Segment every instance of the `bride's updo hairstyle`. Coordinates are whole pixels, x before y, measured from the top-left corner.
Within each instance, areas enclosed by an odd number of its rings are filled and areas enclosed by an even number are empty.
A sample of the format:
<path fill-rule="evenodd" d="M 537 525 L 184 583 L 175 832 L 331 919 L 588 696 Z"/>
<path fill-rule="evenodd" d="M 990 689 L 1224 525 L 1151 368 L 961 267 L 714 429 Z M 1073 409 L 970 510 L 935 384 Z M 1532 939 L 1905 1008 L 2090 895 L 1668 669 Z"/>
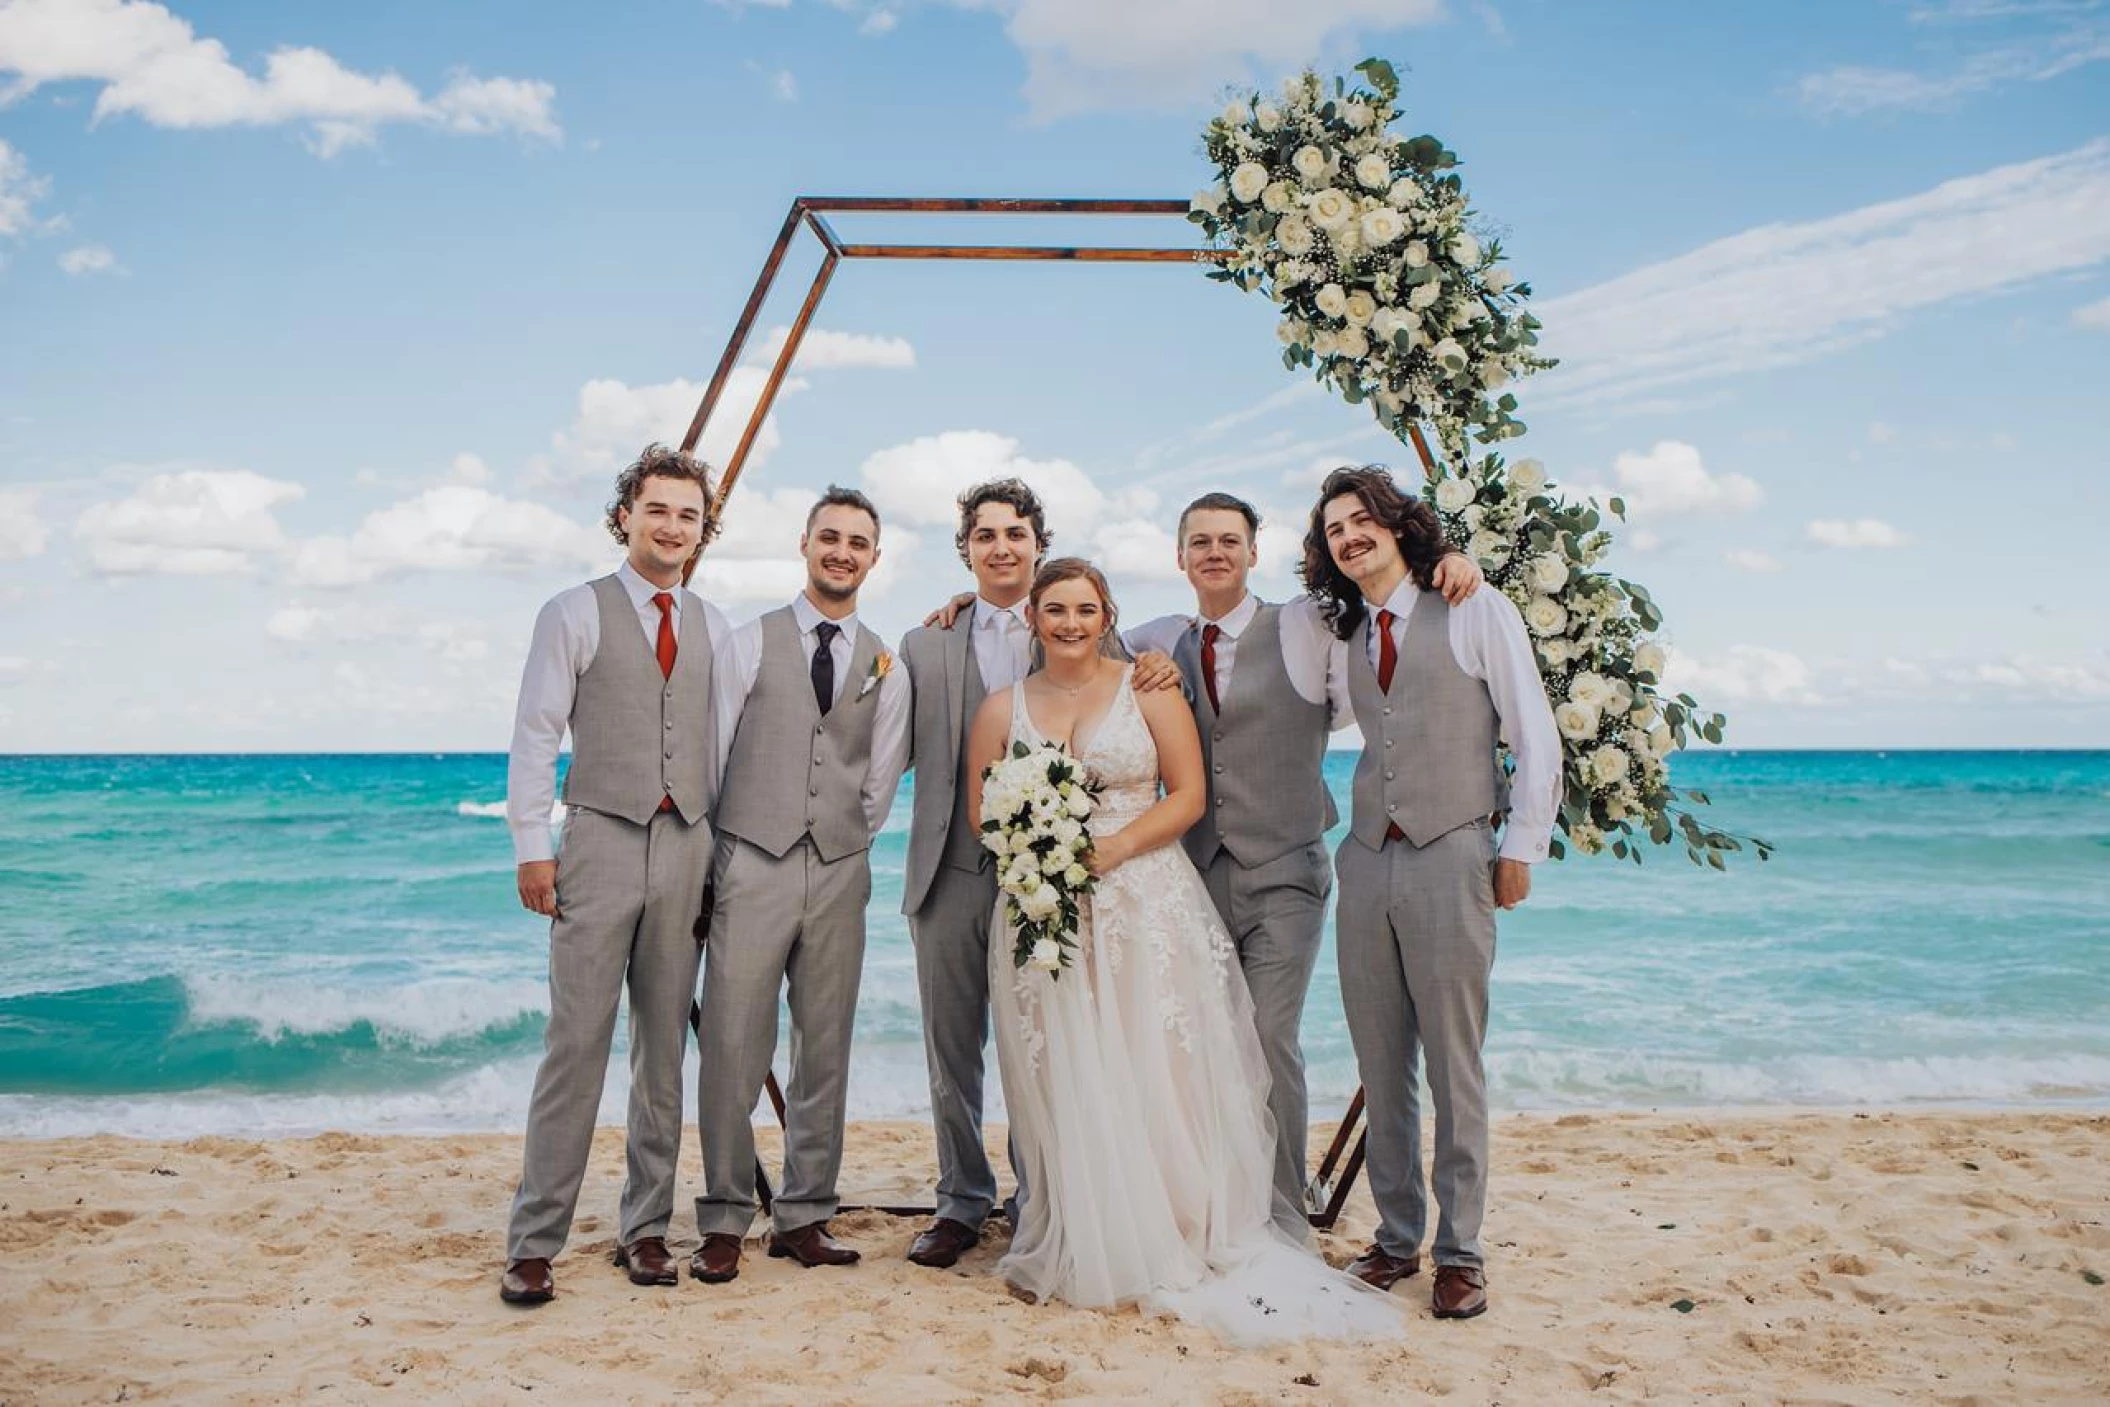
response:
<path fill-rule="evenodd" d="M 1076 580 L 1089 581 L 1098 596 L 1105 615 L 1105 629 L 1100 639 L 1100 653 L 1119 659 L 1130 658 L 1118 632 L 1118 611 L 1105 576 L 1094 564 L 1080 557 L 1062 557 L 1049 560 L 1040 567 L 1030 589 L 1028 602 L 1037 614 L 1044 594 L 1061 583 Z M 1036 622 L 1033 650 L 1036 668 L 1039 663 L 1041 652 Z"/>

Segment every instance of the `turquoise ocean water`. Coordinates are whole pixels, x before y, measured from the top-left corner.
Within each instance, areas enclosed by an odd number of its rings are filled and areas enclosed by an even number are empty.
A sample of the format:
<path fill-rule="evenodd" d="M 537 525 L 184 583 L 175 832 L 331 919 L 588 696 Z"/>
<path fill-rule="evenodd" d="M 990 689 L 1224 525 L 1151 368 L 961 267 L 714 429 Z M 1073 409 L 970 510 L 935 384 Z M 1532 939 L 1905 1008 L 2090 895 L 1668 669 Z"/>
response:
<path fill-rule="evenodd" d="M 502 811 L 502 755 L 0 757 L 0 1137 L 114 1131 L 151 1136 L 353 1129 L 423 1131 L 520 1128 L 543 1027 L 546 926 L 518 908 Z M 1971 1104 L 2110 1105 L 2110 753 L 1723 753 L 1677 759 L 1678 781 L 1710 790 L 1718 823 L 1775 841 L 1777 859 L 1703 873 L 1667 850 L 1639 868 L 1604 858 L 1539 866 L 1532 901 L 1502 922 L 1489 1049 L 1493 1099 L 1503 1108 Z M 858 1117 L 911 1117 L 927 1108 L 912 959 L 900 903 L 906 797 L 875 851 L 875 891 L 851 1098 Z M 1315 1112 L 1338 1111 L 1357 1084 L 1329 949 L 1319 965 L 1305 1024 Z M 619 1122 L 625 1085 L 619 1047 L 602 1113 Z M 1333 756 L 1328 775 L 1344 800 L 1349 756 Z"/>

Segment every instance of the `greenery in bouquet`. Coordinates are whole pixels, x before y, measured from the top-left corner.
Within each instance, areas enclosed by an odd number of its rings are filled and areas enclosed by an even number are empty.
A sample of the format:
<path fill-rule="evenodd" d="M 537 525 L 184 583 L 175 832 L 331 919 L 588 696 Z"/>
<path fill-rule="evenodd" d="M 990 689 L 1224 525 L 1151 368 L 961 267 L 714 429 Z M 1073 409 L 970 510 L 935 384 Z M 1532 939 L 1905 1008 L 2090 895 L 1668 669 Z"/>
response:
<path fill-rule="evenodd" d="M 1097 885 L 1088 865 L 1093 843 L 1087 826 L 1102 787 L 1079 760 L 1058 744 L 1031 745 L 1014 741 L 1009 753 L 985 769 L 980 822 L 980 842 L 995 858 L 998 885 L 1013 934 L 1013 966 L 1047 971 L 1056 979 L 1070 965 L 1078 934 L 1081 902 Z"/>

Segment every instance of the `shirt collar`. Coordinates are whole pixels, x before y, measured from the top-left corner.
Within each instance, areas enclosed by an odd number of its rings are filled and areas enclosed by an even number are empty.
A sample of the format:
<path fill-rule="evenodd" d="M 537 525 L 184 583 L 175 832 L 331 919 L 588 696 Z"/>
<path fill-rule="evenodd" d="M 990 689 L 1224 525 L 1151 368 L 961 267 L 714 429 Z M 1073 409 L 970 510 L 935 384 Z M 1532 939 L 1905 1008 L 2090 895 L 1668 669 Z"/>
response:
<path fill-rule="evenodd" d="M 1240 638 L 1253 621 L 1260 603 L 1257 597 L 1248 592 L 1232 610 L 1220 618 L 1212 620 L 1206 616 L 1199 617 L 1199 625 L 1216 625 L 1222 635 L 1228 636 L 1235 641 Z"/>
<path fill-rule="evenodd" d="M 1024 612 L 1027 604 L 1024 598 L 1008 607 L 1000 607 L 977 595 L 975 606 L 975 628 L 994 628 L 999 616 L 1010 615 L 1021 629 L 1027 624 Z"/>
<path fill-rule="evenodd" d="M 679 584 L 672 588 L 660 588 L 640 575 L 626 557 L 617 569 L 615 575 L 633 601 L 633 606 L 641 612 L 651 606 L 653 597 L 663 589 L 671 590 L 678 609 L 683 592 Z"/>
<path fill-rule="evenodd" d="M 801 591 L 793 599 L 792 608 L 797 625 L 802 634 L 814 634 L 820 621 L 833 619 L 824 615 L 805 592 Z M 833 622 L 846 638 L 851 636 L 856 628 L 855 612 Z"/>
<path fill-rule="evenodd" d="M 1391 612 L 1396 619 L 1403 619 L 1410 613 L 1419 597 L 1421 590 L 1410 573 L 1404 577 L 1387 599 L 1378 609 Z"/>

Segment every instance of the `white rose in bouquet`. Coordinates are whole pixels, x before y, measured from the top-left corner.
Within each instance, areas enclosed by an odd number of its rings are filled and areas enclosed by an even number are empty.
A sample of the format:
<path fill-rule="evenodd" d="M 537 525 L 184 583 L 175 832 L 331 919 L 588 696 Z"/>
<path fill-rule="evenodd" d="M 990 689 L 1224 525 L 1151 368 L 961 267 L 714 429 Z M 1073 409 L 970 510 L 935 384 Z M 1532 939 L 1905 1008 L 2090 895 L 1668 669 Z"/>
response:
<path fill-rule="evenodd" d="M 1444 337 L 1432 350 L 1432 354 L 1437 361 L 1447 367 L 1454 363 L 1461 365 L 1465 363 L 1467 358 L 1462 346 L 1452 338 Z"/>
<path fill-rule="evenodd" d="M 1380 154 L 1372 152 L 1360 157 L 1355 166 L 1355 176 L 1362 185 L 1373 190 L 1386 190 L 1392 181 L 1391 164 Z"/>
<path fill-rule="evenodd" d="M 1088 869 L 1082 863 L 1072 863 L 1064 873 L 1063 877 L 1065 884 L 1074 890 L 1085 884 L 1090 877 Z"/>
<path fill-rule="evenodd" d="M 1245 124 L 1250 114 L 1250 109 L 1247 100 L 1234 100 L 1228 104 L 1221 114 L 1220 120 L 1226 127 L 1238 127 Z"/>
<path fill-rule="evenodd" d="M 1044 876 L 1059 876 L 1068 868 L 1069 858 L 1066 848 L 1058 847 L 1039 858 L 1039 869 Z"/>
<path fill-rule="evenodd" d="M 1394 182 L 1388 189 L 1386 198 L 1388 203 L 1396 209 L 1407 210 L 1416 206 L 1422 198 L 1422 191 L 1420 185 L 1410 177 L 1402 177 Z"/>
<path fill-rule="evenodd" d="M 1452 259 L 1459 264 L 1469 268 L 1477 265 L 1481 256 L 1481 250 L 1473 236 L 1469 233 L 1461 231 L 1450 240 L 1449 251 Z"/>
<path fill-rule="evenodd" d="M 1311 222 L 1330 233 L 1338 232 L 1354 220 L 1356 212 L 1353 200 L 1338 189 L 1329 188 L 1318 192 L 1307 199 L 1307 209 Z"/>
<path fill-rule="evenodd" d="M 1463 520 L 1469 532 L 1477 532 L 1486 525 L 1486 513 L 1483 505 L 1473 502 L 1463 510 Z"/>
<path fill-rule="evenodd" d="M 1346 295 L 1344 315 L 1350 322 L 1360 326 L 1369 326 L 1376 313 L 1377 305 L 1374 298 L 1366 291 L 1358 289 Z"/>
<path fill-rule="evenodd" d="M 1241 164 L 1232 172 L 1229 185 L 1231 195 L 1243 203 L 1250 204 L 1258 200 L 1269 183 L 1269 174 L 1266 167 L 1257 162 L 1249 161 Z"/>
<path fill-rule="evenodd" d="M 1320 288 L 1314 298 L 1314 304 L 1320 312 L 1331 318 L 1342 318 L 1346 312 L 1347 302 L 1346 294 L 1338 283 L 1328 283 Z"/>
<path fill-rule="evenodd" d="M 1362 329 L 1351 324 L 1337 334 L 1336 340 L 1337 348 L 1341 354 L 1359 361 L 1368 355 L 1370 348 L 1366 335 Z"/>
<path fill-rule="evenodd" d="M 1528 578 L 1533 589 L 1542 594 L 1551 595 L 1556 593 L 1568 582 L 1570 568 L 1557 556 L 1549 553 L 1536 556 L 1529 565 Z"/>
<path fill-rule="evenodd" d="M 1660 681 L 1667 663 L 1667 655 L 1662 647 L 1652 642 L 1645 642 L 1634 650 L 1633 666 L 1636 671 L 1648 674 Z"/>
<path fill-rule="evenodd" d="M 1511 551 L 1511 544 L 1505 536 L 1491 531 L 1482 530 L 1473 534 L 1467 545 L 1467 554 L 1475 559 L 1494 563 L 1498 565 L 1506 561 Z"/>
<path fill-rule="evenodd" d="M 1419 240 L 1413 240 L 1408 243 L 1403 252 L 1404 263 L 1410 268 L 1420 268 L 1426 266 L 1429 261 L 1429 254 L 1426 242 Z"/>
<path fill-rule="evenodd" d="M 1614 677 L 1610 679 L 1610 698 L 1606 706 L 1607 712 L 1621 714 L 1628 712 L 1634 706 L 1634 689 L 1625 679 Z"/>
<path fill-rule="evenodd" d="M 1295 193 L 1290 185 L 1282 181 L 1277 180 L 1269 183 L 1261 192 L 1261 204 L 1265 210 L 1279 215 L 1286 213 L 1294 207 Z"/>
<path fill-rule="evenodd" d="M 1374 120 L 1374 113 L 1369 105 L 1358 101 L 1350 101 L 1340 110 L 1342 118 L 1352 130 L 1361 131 L 1369 128 Z"/>
<path fill-rule="evenodd" d="M 1511 285 L 1511 275 L 1499 265 L 1487 270 L 1483 276 L 1483 285 L 1490 294 L 1498 295 L 1506 291 Z"/>
<path fill-rule="evenodd" d="M 1038 970 L 1049 972 L 1059 971 L 1062 966 L 1062 947 L 1054 939 L 1044 938 L 1035 942 L 1032 948 L 1028 966 Z"/>
<path fill-rule="evenodd" d="M 1254 123 L 1262 133 L 1273 133 L 1280 128 L 1282 120 L 1281 110 L 1273 103 L 1262 101 L 1255 108 Z"/>
<path fill-rule="evenodd" d="M 1594 738 L 1599 730 L 1600 717 L 1597 711 L 1589 706 L 1571 699 L 1557 706 L 1554 711 L 1557 727 L 1564 738 L 1577 742 Z"/>
<path fill-rule="evenodd" d="M 1610 703 L 1613 693 L 1610 681 L 1603 675 L 1594 671 L 1586 671 L 1577 675 L 1569 687 L 1569 697 L 1576 701 L 1589 704 L 1593 708 L 1602 709 Z"/>
<path fill-rule="evenodd" d="M 1605 744 L 1592 751 L 1588 759 L 1588 768 L 1595 781 L 1601 785 L 1614 785 L 1626 777 L 1630 764 L 1629 756 L 1625 750 L 1614 745 Z"/>
<path fill-rule="evenodd" d="M 1569 644 L 1564 638 L 1549 638 L 1538 641 L 1536 648 L 1539 656 L 1549 667 L 1560 668 L 1571 662 L 1571 652 Z"/>
<path fill-rule="evenodd" d="M 1509 381 L 1509 372 L 1499 361 L 1491 361 L 1482 368 L 1481 381 L 1484 387 L 1489 390 L 1498 390 Z"/>
<path fill-rule="evenodd" d="M 1298 148 L 1291 160 L 1292 168 L 1306 184 L 1315 184 L 1325 178 L 1332 169 L 1332 158 L 1316 146 L 1307 144 Z"/>
<path fill-rule="evenodd" d="M 1277 329 L 1278 340 L 1285 345 L 1300 345 L 1306 340 L 1306 328 L 1299 320 L 1292 316 L 1286 316 L 1278 322 Z"/>
<path fill-rule="evenodd" d="M 1221 215 L 1228 195 L 1227 189 L 1220 183 L 1211 186 L 1195 194 L 1190 203 L 1192 209 L 1212 215 Z"/>
<path fill-rule="evenodd" d="M 1408 298 L 1408 307 L 1416 311 L 1424 311 L 1436 304 L 1442 297 L 1441 285 L 1433 280 L 1415 286 Z"/>
<path fill-rule="evenodd" d="M 1386 207 L 1381 206 L 1363 213 L 1359 222 L 1359 231 L 1362 239 L 1373 248 L 1382 248 L 1404 236 L 1406 225 L 1397 213 Z"/>
<path fill-rule="evenodd" d="M 1545 637 L 1559 636 L 1565 632 L 1568 622 L 1568 613 L 1559 602 L 1550 597 L 1539 596 L 1533 599 L 1523 611 L 1526 624 L 1534 635 Z"/>
<path fill-rule="evenodd" d="M 1475 493 L 1474 486 L 1460 479 L 1446 478 L 1437 484 L 1435 490 L 1436 505 L 1442 511 L 1448 513 L 1459 513 L 1472 503 Z"/>
<path fill-rule="evenodd" d="M 1527 497 L 1537 494 L 1545 488 L 1547 481 L 1541 461 L 1528 458 L 1517 462 L 1509 468 L 1508 479 L 1513 492 Z"/>
<path fill-rule="evenodd" d="M 1333 331 L 1322 329 L 1315 334 L 1310 345 L 1315 356 L 1322 359 L 1329 358 L 1337 354 L 1339 350 L 1338 336 Z"/>
<path fill-rule="evenodd" d="M 1310 252 L 1314 243 L 1314 236 L 1310 224 L 1300 216 L 1287 213 L 1279 222 L 1276 229 L 1276 240 L 1285 253 L 1294 256 L 1300 256 Z"/>
<path fill-rule="evenodd" d="M 1668 724 L 1658 723 L 1648 729 L 1646 736 L 1651 752 L 1659 760 L 1667 756 L 1675 747 L 1675 737 Z"/>
<path fill-rule="evenodd" d="M 1375 340 L 1388 348 L 1392 345 L 1395 334 L 1406 326 L 1399 311 L 1389 307 L 1381 307 L 1371 316 L 1370 331 Z"/>

